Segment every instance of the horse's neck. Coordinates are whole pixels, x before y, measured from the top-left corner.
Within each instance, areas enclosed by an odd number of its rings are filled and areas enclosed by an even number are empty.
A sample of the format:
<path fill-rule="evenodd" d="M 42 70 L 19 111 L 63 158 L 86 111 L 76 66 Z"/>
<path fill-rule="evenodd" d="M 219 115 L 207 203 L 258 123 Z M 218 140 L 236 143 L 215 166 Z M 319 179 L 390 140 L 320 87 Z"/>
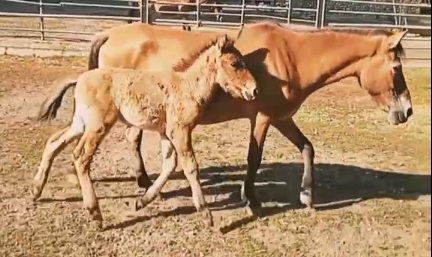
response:
<path fill-rule="evenodd" d="M 215 57 L 212 57 L 215 50 L 211 48 L 206 51 L 185 71 L 179 74 L 181 75 L 184 86 L 190 92 L 192 97 L 199 102 L 205 102 L 209 101 L 219 87 L 216 82 Z"/>
<path fill-rule="evenodd" d="M 320 88 L 348 77 L 354 76 L 359 73 L 361 68 L 360 64 L 362 60 L 369 57 L 375 53 L 379 42 L 375 39 L 364 35 L 335 32 L 325 32 L 319 33 L 304 34 L 304 38 L 302 41 L 302 50 L 297 52 L 309 56 L 296 56 L 299 63 L 297 63 L 298 70 L 301 80 L 301 86 L 306 89 L 311 93 Z"/>

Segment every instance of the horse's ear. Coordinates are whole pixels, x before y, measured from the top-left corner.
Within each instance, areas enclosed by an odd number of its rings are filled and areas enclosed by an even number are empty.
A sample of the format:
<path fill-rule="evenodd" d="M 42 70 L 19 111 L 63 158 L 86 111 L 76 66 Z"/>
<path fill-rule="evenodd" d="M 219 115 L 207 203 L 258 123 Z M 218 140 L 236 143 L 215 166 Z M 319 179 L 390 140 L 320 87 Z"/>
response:
<path fill-rule="evenodd" d="M 229 43 L 228 37 L 227 34 L 224 35 L 218 38 L 217 43 L 218 49 L 222 52 L 225 48 L 226 50 L 226 48 Z"/>
<path fill-rule="evenodd" d="M 387 38 L 386 45 L 388 48 L 388 50 L 393 50 L 397 48 L 400 44 L 403 39 L 408 33 L 408 31 L 402 31 L 404 32 L 399 32 L 395 33 L 391 36 Z"/>

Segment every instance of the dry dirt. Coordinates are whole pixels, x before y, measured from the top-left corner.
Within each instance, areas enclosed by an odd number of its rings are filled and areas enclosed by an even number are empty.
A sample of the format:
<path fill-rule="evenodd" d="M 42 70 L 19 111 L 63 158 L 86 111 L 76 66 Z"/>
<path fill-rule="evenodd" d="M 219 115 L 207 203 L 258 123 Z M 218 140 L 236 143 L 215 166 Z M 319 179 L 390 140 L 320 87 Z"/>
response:
<path fill-rule="evenodd" d="M 245 174 L 249 126 L 246 120 L 233 121 L 217 125 L 198 127 L 194 133 L 194 144 L 202 172 L 202 179 L 207 199 L 214 213 L 217 228 L 213 230 L 203 228 L 197 220 L 191 200 L 191 193 L 183 174 L 176 173 L 164 189 L 163 200 L 156 201 L 134 217 L 130 215 L 131 208 L 126 205 L 136 197 L 136 188 L 131 168 L 131 157 L 126 141 L 123 137 L 124 125 L 117 126 L 100 148 L 92 166 L 92 174 L 105 220 L 105 231 L 97 231 L 87 228 L 87 214 L 82 208 L 80 190 L 66 179 L 65 173 L 71 168 L 70 147 L 56 159 L 50 179 L 40 202 L 33 204 L 29 197 L 29 189 L 43 149 L 43 143 L 53 132 L 66 125 L 71 114 L 71 99 L 69 94 L 58 118 L 51 124 L 35 124 L 27 118 L 34 116 L 52 81 L 68 74 L 76 74 L 85 69 L 85 59 L 42 59 L 1 56 L 0 64 L 0 256 L 221 256 L 369 257 L 431 257 L 431 69 L 405 71 L 411 87 L 415 105 L 415 116 L 408 124 L 397 127 L 388 126 L 384 116 L 355 84 L 344 82 L 318 92 L 308 100 L 296 118 L 300 126 L 317 147 L 317 175 L 320 208 L 314 213 L 297 204 L 302 167 L 301 157 L 290 143 L 272 128 L 268 137 L 262 166 L 257 184 L 260 199 L 266 203 L 263 218 L 255 219 L 248 216 L 240 202 L 240 186 Z M 147 166 L 154 179 L 160 169 L 159 143 L 155 135 L 147 132 L 146 155 Z"/>

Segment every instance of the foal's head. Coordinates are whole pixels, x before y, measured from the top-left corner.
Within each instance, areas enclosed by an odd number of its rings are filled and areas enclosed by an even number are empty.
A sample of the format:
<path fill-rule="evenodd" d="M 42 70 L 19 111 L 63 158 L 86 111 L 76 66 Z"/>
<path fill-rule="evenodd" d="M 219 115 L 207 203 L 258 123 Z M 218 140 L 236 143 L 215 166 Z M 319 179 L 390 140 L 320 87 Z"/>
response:
<path fill-rule="evenodd" d="M 228 93 L 234 97 L 239 98 L 243 98 L 248 101 L 253 100 L 258 96 L 258 89 L 256 81 L 247 67 L 245 63 L 242 55 L 238 49 L 234 46 L 234 42 L 225 35 L 217 39 L 217 41 L 215 45 L 217 57 L 214 61 L 213 65 L 214 71 L 216 74 L 216 82 Z"/>
<path fill-rule="evenodd" d="M 363 88 L 365 88 L 377 103 L 385 109 L 389 114 L 389 123 L 396 125 L 407 122 L 409 118 L 413 115 L 413 110 L 410 93 L 404 77 L 401 60 L 401 56 L 404 52 L 401 43 L 407 32 L 400 32 L 393 34 L 389 32 L 382 31 L 378 31 L 381 40 L 377 48 L 376 53 L 369 58 L 364 62 L 358 75 L 359 81 Z"/>

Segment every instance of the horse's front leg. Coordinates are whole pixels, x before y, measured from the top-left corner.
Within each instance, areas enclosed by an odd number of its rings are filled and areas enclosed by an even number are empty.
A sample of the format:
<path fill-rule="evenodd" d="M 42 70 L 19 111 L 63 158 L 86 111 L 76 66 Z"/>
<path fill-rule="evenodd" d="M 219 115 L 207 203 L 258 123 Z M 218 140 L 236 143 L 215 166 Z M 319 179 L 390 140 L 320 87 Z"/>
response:
<path fill-rule="evenodd" d="M 145 168 L 144 161 L 142 157 L 141 149 L 143 137 L 143 132 L 141 129 L 134 127 L 128 127 L 125 133 L 127 139 L 131 144 L 131 148 L 133 152 L 134 161 L 133 162 L 133 167 L 136 179 L 137 184 L 139 189 L 143 189 L 148 190 L 153 184 L 148 175 Z"/>
<path fill-rule="evenodd" d="M 242 196 L 243 200 L 247 201 L 248 207 L 253 214 L 256 210 L 261 208 L 261 202 L 256 198 L 255 189 L 255 185 L 256 175 L 262 161 L 262 156 L 264 144 L 270 123 L 269 118 L 259 113 L 256 118 L 251 119 L 251 128 L 250 141 L 248 155 L 248 169 L 247 174 L 242 191 Z"/>
<path fill-rule="evenodd" d="M 304 159 L 304 172 L 302 182 L 302 186 L 303 190 L 300 195 L 300 201 L 307 206 L 312 209 L 314 205 L 314 185 L 315 187 L 314 166 L 315 151 L 312 144 L 306 136 L 302 133 L 298 127 L 294 122 L 292 118 L 289 119 L 275 122 L 272 123 L 272 125 L 297 147 L 302 154 Z"/>

